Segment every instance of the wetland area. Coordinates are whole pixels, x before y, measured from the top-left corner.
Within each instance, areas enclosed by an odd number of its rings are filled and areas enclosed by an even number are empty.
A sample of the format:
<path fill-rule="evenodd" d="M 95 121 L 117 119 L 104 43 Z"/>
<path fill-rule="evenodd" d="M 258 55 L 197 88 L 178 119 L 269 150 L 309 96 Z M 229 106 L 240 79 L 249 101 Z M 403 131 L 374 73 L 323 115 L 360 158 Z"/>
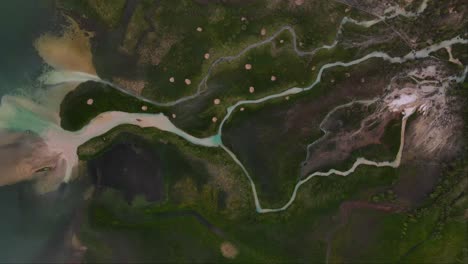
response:
<path fill-rule="evenodd" d="M 1 84 L 0 127 L 0 204 L 6 213 L 0 231 L 11 243 L 2 243 L 0 261 L 45 262 L 259 262 L 329 263 L 342 262 L 437 262 L 464 263 L 468 258 L 468 239 L 466 235 L 468 170 L 467 134 L 468 72 L 468 9 L 461 0 L 435 1 L 297 1 L 235 1 L 59 0 L 33 4 L 25 0 L 0 4 L 3 10 L 10 10 L 5 19 L 13 23 L 3 32 L 14 37 L 2 44 Z M 18 22 L 19 12 L 31 12 L 30 18 Z"/>

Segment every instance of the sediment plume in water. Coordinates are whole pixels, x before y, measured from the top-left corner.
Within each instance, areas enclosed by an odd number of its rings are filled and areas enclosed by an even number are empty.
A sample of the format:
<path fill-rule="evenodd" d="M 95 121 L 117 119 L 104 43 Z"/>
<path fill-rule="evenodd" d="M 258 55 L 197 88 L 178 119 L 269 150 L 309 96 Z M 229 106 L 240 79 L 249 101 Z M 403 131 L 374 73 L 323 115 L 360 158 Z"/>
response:
<path fill-rule="evenodd" d="M 60 157 L 49 150 L 47 145 L 42 138 L 31 132 L 14 132 L 0 131 L 0 165 L 2 172 L 0 179 L 0 186 L 13 184 L 21 181 L 28 180 L 47 174 L 49 181 L 58 177 L 60 163 Z M 61 181 L 61 178 L 57 183 L 58 185 Z"/>
<path fill-rule="evenodd" d="M 8 162 L 1 167 L 5 173 L 0 176 L 0 186 L 16 183 L 25 180 L 36 180 L 36 188 L 41 194 L 55 189 L 63 182 L 69 182 L 75 175 L 74 170 L 78 165 L 79 161 L 77 153 L 78 147 L 93 138 L 100 136 L 113 128 L 123 124 L 128 124 L 143 127 L 152 127 L 178 135 L 186 140 L 195 144 L 210 147 L 214 147 L 218 145 L 216 138 L 196 138 L 179 129 L 163 114 L 136 114 L 112 111 L 103 113 L 94 118 L 91 122 L 80 130 L 73 132 L 62 129 L 59 124 L 60 120 L 53 108 L 61 99 L 63 93 L 57 91 L 57 96 L 50 98 L 51 102 L 40 104 L 27 97 L 5 96 L 1 99 L 0 112 L 0 132 L 7 136 L 2 136 L 0 155 L 10 155 L 8 159 L 2 159 Z M 14 136 L 10 133 L 17 133 L 22 136 Z M 26 142 L 26 145 L 22 145 L 22 141 Z"/>
<path fill-rule="evenodd" d="M 63 175 L 65 164 L 63 159 L 60 154 L 52 150 L 46 140 L 42 135 L 48 130 L 58 128 L 58 117 L 55 113 L 25 97 L 9 96 L 3 96 L 1 101 L 0 110 L 0 167 L 1 169 L 0 186 L 9 185 L 28 180 L 39 179 L 36 185 L 38 193 L 43 193 L 57 188 L 63 180 Z"/>
<path fill-rule="evenodd" d="M 66 94 L 88 77 L 85 73 L 95 76 L 96 72 L 92 62 L 92 54 L 89 40 L 93 35 L 81 29 L 76 21 L 68 17 L 68 26 L 64 28 L 61 36 L 50 33 L 43 34 L 33 44 L 44 62 L 61 72 L 65 73 L 60 76 L 63 80 L 45 90 L 36 88 L 32 93 L 19 96 L 6 95 L 2 97 L 0 108 L 0 166 L 2 173 L 0 180 L 0 186 L 13 184 L 27 180 L 35 180 L 36 189 L 40 194 L 56 189 L 62 182 L 71 178 L 72 170 L 77 164 L 76 147 L 76 137 L 60 128 L 60 119 L 59 112 L 61 102 Z M 53 71 L 41 77 L 39 81 L 45 84 L 52 79 L 58 79 L 51 75 Z"/>
<path fill-rule="evenodd" d="M 90 42 L 90 38 L 94 35 L 91 33 L 80 29 L 79 24 L 69 17 L 67 17 L 69 23 L 68 27 L 64 28 L 63 34 L 59 36 L 49 33 L 44 34 L 37 39 L 34 44 L 35 47 L 42 59 L 48 64 L 57 69 L 61 70 L 82 72 L 94 75 L 96 75 L 96 71 L 93 64 Z"/>

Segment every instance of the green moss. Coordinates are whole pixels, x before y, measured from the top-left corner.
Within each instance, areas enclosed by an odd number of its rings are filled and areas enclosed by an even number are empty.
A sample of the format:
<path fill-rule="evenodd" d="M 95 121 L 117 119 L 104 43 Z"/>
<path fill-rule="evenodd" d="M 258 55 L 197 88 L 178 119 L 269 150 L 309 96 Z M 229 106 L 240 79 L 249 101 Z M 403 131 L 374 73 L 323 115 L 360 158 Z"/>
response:
<path fill-rule="evenodd" d="M 297 30 L 300 37 L 314 31 L 312 35 L 313 40 L 304 40 L 302 49 L 306 49 L 323 44 L 331 42 L 335 35 L 339 18 L 343 12 L 342 8 L 335 4 L 321 4 L 312 9 L 296 10 L 281 4 L 272 9 L 264 7 L 264 0 L 252 3 L 244 3 L 240 6 L 215 4 L 202 5 L 192 1 L 185 0 L 176 2 L 172 1 L 161 1 L 156 5 L 150 2 L 145 3 L 145 12 L 155 31 L 147 33 L 156 36 L 153 46 L 165 46 L 165 42 L 170 42 L 170 51 L 155 55 L 158 59 L 157 65 L 145 65 L 143 79 L 148 82 L 143 92 L 145 96 L 162 101 L 170 101 L 196 92 L 198 84 L 207 72 L 209 64 L 215 59 L 224 56 L 232 56 L 247 46 L 265 38 L 260 35 L 261 28 L 267 28 L 267 37 L 284 25 L 293 25 Z M 124 48 L 132 49 L 135 45 L 135 38 L 129 37 L 141 34 L 147 27 L 142 18 L 142 12 L 137 8 L 129 25 L 129 29 L 136 25 L 142 25 L 134 30 L 127 30 L 127 36 L 124 41 Z M 211 57 L 208 61 L 203 58 L 204 54 L 209 52 Z M 192 84 L 188 86 L 184 83 L 184 79 L 190 79 Z M 176 81 L 172 83 L 168 82 L 170 77 L 174 77 Z M 337 18 L 329 19 L 327 14 L 332 14 Z M 196 27 L 202 27 L 202 32 L 197 32 Z M 325 22 L 318 18 L 326 18 Z M 315 22 L 317 27 L 311 27 Z M 309 41 L 314 44 L 309 47 Z M 103 64 L 99 68 L 107 67 Z"/>
<path fill-rule="evenodd" d="M 468 244 L 466 236 L 466 224 L 459 222 L 451 222 L 446 226 L 439 239 L 431 239 L 424 244 L 402 260 L 403 263 L 425 262 L 444 263 L 464 263 L 468 258 Z"/>
<path fill-rule="evenodd" d="M 127 27 L 125 36 L 122 45 L 124 50 L 129 53 L 133 54 L 138 43 L 138 42 L 142 36 L 149 27 L 148 23 L 146 22 L 145 15 L 145 7 L 143 4 L 139 4 L 136 8 L 133 14 Z"/>
<path fill-rule="evenodd" d="M 322 51 L 314 56 L 299 57 L 293 50 L 291 44 L 285 44 L 280 47 L 276 47 L 272 44 L 268 44 L 247 52 L 244 56 L 234 61 L 220 63 L 210 76 L 207 83 L 208 89 L 206 93 L 202 93 L 195 99 L 179 105 L 173 109 L 178 116 L 185 117 L 174 120 L 175 124 L 192 134 L 199 136 L 207 136 L 216 132 L 219 123 L 212 124 L 212 117 L 222 120 L 226 113 L 226 109 L 240 100 L 254 100 L 295 87 L 305 88 L 312 84 L 317 76 L 320 67 L 335 60 L 349 61 L 354 55 L 354 50 L 335 49 L 331 51 Z M 323 80 L 327 82 L 333 78 L 337 82 L 341 81 L 345 75 L 343 69 L 336 68 L 323 75 Z M 310 94 L 328 93 L 327 88 L 320 84 L 310 91 L 299 96 L 311 96 Z M 188 116 L 184 114 L 185 108 L 190 108 L 196 112 Z M 259 104 L 254 106 L 246 105 L 245 108 L 262 108 L 264 104 Z M 252 70 L 245 70 L 246 64 L 252 64 Z M 222 102 L 218 105 L 214 105 L 213 101 L 217 98 Z M 254 93 L 249 92 L 250 86 L 254 87 Z M 275 81 L 270 80 L 272 76 L 276 77 Z M 272 100 L 278 102 L 285 99 Z"/>
<path fill-rule="evenodd" d="M 87 0 L 88 5 L 93 9 L 106 24 L 110 27 L 114 27 L 118 24 L 123 12 L 125 6 L 126 0 Z"/>
<path fill-rule="evenodd" d="M 352 178 L 321 178 L 316 180 L 321 184 L 312 190 L 300 191 L 298 199 L 288 211 L 281 213 L 264 215 L 255 213 L 252 208 L 247 208 L 241 217 L 232 218 L 221 213 L 222 208 L 202 205 L 214 200 L 210 190 L 205 187 L 198 190 L 203 198 L 189 206 L 178 204 L 177 199 L 170 199 L 164 204 L 148 204 L 144 206 L 131 206 L 126 203 L 120 194 L 108 191 L 93 201 L 90 207 L 89 223 L 84 229 L 87 235 L 82 237 L 86 244 L 85 237 L 90 239 L 99 237 L 102 242 L 110 239 L 119 239 L 128 241 L 133 245 L 128 245 L 129 254 L 134 256 L 134 260 L 153 258 L 158 259 L 162 258 L 166 261 L 185 259 L 190 257 L 196 259 L 202 258 L 206 261 L 228 261 L 219 256 L 219 246 L 222 241 L 230 241 L 238 248 L 240 253 L 236 261 L 253 260 L 260 262 L 275 262 L 290 261 L 299 262 L 320 261 L 325 260 L 326 244 L 317 239 L 317 234 L 334 227 L 325 225 L 324 217 L 335 211 L 342 200 L 352 198 L 357 191 L 381 183 L 383 178 L 388 178 L 362 169 Z M 167 216 L 183 210 L 195 210 L 224 233 L 220 238 L 192 217 L 186 216 L 180 218 Z M 93 249 L 87 254 L 90 260 L 108 259 L 118 254 L 116 246 L 109 243 L 110 251 L 97 252 Z M 170 253 L 154 256 L 161 249 Z M 345 195 L 338 195 L 332 190 L 339 190 Z M 306 203 L 304 195 L 313 195 L 313 198 L 308 198 Z M 153 246 L 153 252 L 146 247 L 149 243 Z M 311 250 L 304 251 L 303 247 L 311 247 Z M 329 201 L 320 203 L 324 199 Z"/>

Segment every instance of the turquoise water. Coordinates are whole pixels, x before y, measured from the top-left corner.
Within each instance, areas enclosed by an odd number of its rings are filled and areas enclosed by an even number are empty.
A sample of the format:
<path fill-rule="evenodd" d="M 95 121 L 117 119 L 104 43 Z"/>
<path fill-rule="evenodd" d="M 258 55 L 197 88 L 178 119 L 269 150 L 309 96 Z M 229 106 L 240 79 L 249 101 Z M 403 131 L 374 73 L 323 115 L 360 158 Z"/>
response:
<path fill-rule="evenodd" d="M 70 210 L 64 202 L 64 197 L 53 194 L 46 197 L 34 195 L 28 182 L 0 188 L 0 208 L 1 212 L 0 223 L 0 262 L 30 262 L 39 258 L 44 250 L 50 246 L 51 239 L 70 219 Z M 57 16 L 53 0 L 6 0 L 0 2 L 0 30 L 1 34 L 0 49 L 0 98 L 6 94 L 31 94 L 37 87 L 34 83 L 44 67 L 43 63 L 33 46 L 34 40 L 43 32 L 54 29 L 54 21 L 61 19 Z M 34 130 L 41 131 L 47 122 L 39 117 L 34 110 L 10 107 L 9 112 L 0 114 L 0 127 L 6 126 L 13 130 Z"/>
<path fill-rule="evenodd" d="M 53 123 L 45 117 L 40 115 L 40 110 L 23 107 L 16 102 L 14 97 L 4 97 L 2 101 L 2 105 L 0 107 L 0 129 L 6 129 L 17 132 L 24 131 L 29 131 L 37 133 L 35 134 L 40 134 L 48 127 Z"/>

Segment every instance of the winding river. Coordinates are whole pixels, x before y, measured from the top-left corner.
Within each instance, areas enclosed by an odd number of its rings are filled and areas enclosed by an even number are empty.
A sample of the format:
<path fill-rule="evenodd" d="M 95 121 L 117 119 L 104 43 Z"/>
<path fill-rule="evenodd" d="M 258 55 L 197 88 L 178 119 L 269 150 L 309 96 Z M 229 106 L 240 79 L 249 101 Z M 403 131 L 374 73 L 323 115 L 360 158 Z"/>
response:
<path fill-rule="evenodd" d="M 174 134 L 195 145 L 206 147 L 215 147 L 222 148 L 242 169 L 250 183 L 257 213 L 270 213 L 286 210 L 294 201 L 301 186 L 315 176 L 329 176 L 333 174 L 343 176 L 351 175 L 360 165 L 380 167 L 399 167 L 404 145 L 406 124 L 408 119 L 415 111 L 414 107 L 405 109 L 403 113 L 399 149 L 394 161 L 376 162 L 361 157 L 356 160 L 351 168 L 345 171 L 331 170 L 324 172 L 316 172 L 301 180 L 296 184 L 290 198 L 286 204 L 279 208 L 263 208 L 258 198 L 255 184 L 247 170 L 234 153 L 222 143 L 223 127 L 238 107 L 245 105 L 260 104 L 274 99 L 305 92 L 313 88 L 320 83 L 324 71 L 336 67 L 350 67 L 371 59 L 381 59 L 390 63 L 403 63 L 408 61 L 426 58 L 433 52 L 450 47 L 455 44 L 467 44 L 468 40 L 460 37 L 455 37 L 432 45 L 420 50 L 411 52 L 402 57 L 392 57 L 386 53 L 378 51 L 373 52 L 358 59 L 346 62 L 339 61 L 323 65 L 319 70 L 315 81 L 306 87 L 293 87 L 284 91 L 254 100 L 242 100 L 227 108 L 226 114 L 222 120 L 215 135 L 205 138 L 197 138 L 176 127 L 164 114 L 129 113 L 114 111 L 102 113 L 96 117 L 79 131 L 71 132 L 61 128 L 57 112 L 51 111 L 51 106 L 45 107 L 23 98 L 11 96 L 3 96 L 0 108 L 0 129 L 12 129 L 20 131 L 33 131 L 42 137 L 52 152 L 58 153 L 65 167 L 65 174 L 64 181 L 70 181 L 73 168 L 78 165 L 77 149 L 81 145 L 93 138 L 101 136 L 113 128 L 121 125 L 128 124 L 144 127 L 152 127 Z M 387 10 L 388 15 L 369 21 L 358 21 L 345 17 L 340 24 L 335 41 L 330 45 L 325 45 L 309 52 L 298 50 L 296 33 L 292 27 L 286 25 L 267 39 L 248 46 L 235 56 L 223 57 L 213 62 L 204 78 L 199 85 L 197 93 L 172 102 L 162 103 L 153 101 L 134 94 L 105 80 L 93 75 L 77 72 L 64 72 L 54 71 L 42 76 L 42 82 L 52 86 L 51 90 L 58 89 L 69 83 L 79 83 L 90 80 L 105 83 L 120 91 L 135 97 L 147 103 L 159 106 L 170 106 L 197 97 L 206 85 L 212 69 L 218 64 L 224 61 L 231 61 L 239 58 L 250 50 L 273 41 L 277 37 L 284 31 L 289 31 L 293 37 L 293 44 L 295 52 L 300 56 L 310 56 L 322 49 L 331 49 L 336 46 L 343 27 L 347 23 L 353 23 L 360 26 L 369 27 L 387 19 L 397 16 L 404 16 L 409 17 L 416 16 L 424 11 L 427 5 L 425 0 L 416 13 L 411 13 L 398 9 Z M 66 94 L 65 92 L 55 100 L 55 104 L 59 104 Z M 459 82 L 464 80 L 468 68 L 466 68 L 463 77 L 453 78 Z M 332 112 L 341 107 L 347 107 L 354 102 L 335 108 Z"/>

